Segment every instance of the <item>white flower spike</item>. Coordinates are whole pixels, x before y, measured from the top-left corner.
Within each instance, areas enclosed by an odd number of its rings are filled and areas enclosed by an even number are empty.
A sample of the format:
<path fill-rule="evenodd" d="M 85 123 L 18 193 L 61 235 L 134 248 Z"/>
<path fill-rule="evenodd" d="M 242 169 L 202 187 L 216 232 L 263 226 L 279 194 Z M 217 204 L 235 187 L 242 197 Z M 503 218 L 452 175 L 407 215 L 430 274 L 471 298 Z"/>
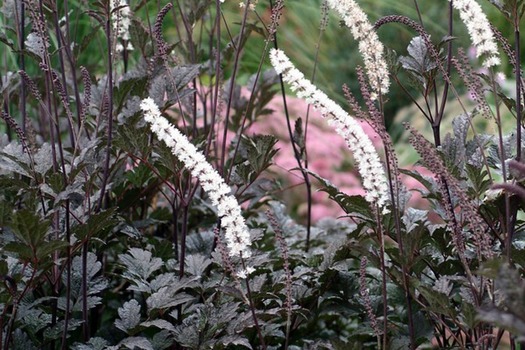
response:
<path fill-rule="evenodd" d="M 241 213 L 241 209 L 235 197 L 231 195 L 231 191 L 229 186 L 224 181 L 217 171 L 207 161 L 204 155 L 176 128 L 165 118 L 161 116 L 161 112 L 153 99 L 148 97 L 142 101 L 140 106 L 144 114 L 144 118 L 150 125 L 151 130 L 156 134 L 159 139 L 165 142 L 167 146 L 171 148 L 172 152 L 199 181 L 203 189 L 208 195 L 213 205 L 217 207 L 218 215 L 221 219 L 221 224 L 225 231 L 225 237 L 229 255 L 232 257 L 241 257 L 246 258 L 251 256 L 250 244 L 251 245 L 249 232 L 244 219 Z"/>
<path fill-rule="evenodd" d="M 460 17 L 467 27 L 472 43 L 476 49 L 477 53 L 476 52 L 477 57 L 484 55 L 486 57 L 482 65 L 487 68 L 501 64 L 497 45 L 490 27 L 490 23 L 487 18 L 480 5 L 474 0 L 454 0 L 452 3 L 453 7 L 459 11 Z"/>
<path fill-rule="evenodd" d="M 341 17 L 347 26 L 349 27 L 354 38 L 358 43 L 359 50 L 363 58 L 365 68 L 372 91 L 372 98 L 375 99 L 380 95 L 386 94 L 389 90 L 390 81 L 389 80 L 389 74 L 387 64 L 383 56 L 384 48 L 377 35 L 372 25 L 369 21 L 365 13 L 354 0 L 328 0 L 329 7 L 335 10 Z"/>
<path fill-rule="evenodd" d="M 352 152 L 357 163 L 359 172 L 363 180 L 363 186 L 367 192 L 365 198 L 368 202 L 374 206 L 378 206 L 384 213 L 388 211 L 386 207 L 389 200 L 389 191 L 386 176 L 378 154 L 368 136 L 363 130 L 360 124 L 325 94 L 319 90 L 308 80 L 304 76 L 291 62 L 282 50 L 272 49 L 270 53 L 271 62 L 277 73 L 282 74 L 284 81 L 289 84 L 292 90 L 296 93 L 298 97 L 303 99 L 320 111 L 324 117 L 330 116 L 329 124 L 333 126 L 338 134 L 344 138 L 349 148 Z"/>

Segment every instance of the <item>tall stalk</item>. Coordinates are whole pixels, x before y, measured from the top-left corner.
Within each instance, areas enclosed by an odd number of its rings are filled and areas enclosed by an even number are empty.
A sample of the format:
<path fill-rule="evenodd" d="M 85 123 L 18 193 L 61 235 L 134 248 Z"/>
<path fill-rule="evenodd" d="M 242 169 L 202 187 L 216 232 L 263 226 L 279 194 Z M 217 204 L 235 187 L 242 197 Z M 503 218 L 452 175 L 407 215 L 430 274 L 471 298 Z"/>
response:
<path fill-rule="evenodd" d="M 107 110 L 106 114 L 107 122 L 107 132 L 106 155 L 104 165 L 104 169 L 98 204 L 98 209 L 101 210 L 104 204 L 106 196 L 106 188 L 109 177 L 113 128 L 113 56 L 112 52 L 113 50 L 111 24 L 111 6 L 109 1 L 106 10 L 105 29 L 106 41 L 108 53 L 107 58 L 107 67 L 108 71 L 107 76 L 108 80 L 107 87 L 107 92 L 108 96 L 107 101 Z"/>

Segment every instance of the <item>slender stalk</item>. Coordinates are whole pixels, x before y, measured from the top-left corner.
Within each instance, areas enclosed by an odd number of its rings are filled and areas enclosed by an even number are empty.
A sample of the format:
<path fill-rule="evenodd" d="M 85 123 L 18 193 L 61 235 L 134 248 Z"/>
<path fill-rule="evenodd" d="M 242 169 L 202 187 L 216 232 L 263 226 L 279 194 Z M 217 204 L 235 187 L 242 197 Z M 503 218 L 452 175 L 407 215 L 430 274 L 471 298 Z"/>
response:
<path fill-rule="evenodd" d="M 381 283 L 382 292 L 383 312 L 383 349 L 387 349 L 388 338 L 387 334 L 388 330 L 388 312 L 387 289 L 387 284 L 386 280 L 387 276 L 385 260 L 385 243 L 383 227 L 382 227 L 380 215 L 380 209 L 376 207 L 376 212 L 377 218 L 376 220 L 378 225 L 377 229 L 378 241 L 380 250 L 379 254 L 381 277 L 382 278 Z"/>
<path fill-rule="evenodd" d="M 19 21 L 18 31 L 19 45 L 21 52 L 19 56 L 19 64 L 21 70 L 25 71 L 25 54 L 23 53 L 25 49 L 25 2 L 21 0 L 20 7 L 20 14 L 17 13 L 17 17 Z M 20 109 L 22 117 L 21 126 L 23 132 L 25 133 L 26 129 L 27 120 L 27 116 L 26 105 L 27 101 L 26 86 L 24 81 L 22 78 L 20 89 Z M 15 6 L 15 11 L 18 11 L 18 6 Z"/>
<path fill-rule="evenodd" d="M 102 209 L 106 195 L 106 188 L 109 175 L 109 171 L 111 155 L 112 138 L 113 128 L 113 64 L 111 23 L 110 6 L 108 2 L 106 11 L 107 13 L 107 17 L 105 23 L 105 31 L 107 43 L 108 55 L 107 54 L 108 71 L 107 75 L 108 79 L 108 84 L 107 89 L 108 93 L 107 110 L 107 125 L 108 123 L 107 136 L 106 153 L 102 183 L 100 190 L 100 195 L 98 203 L 98 210 Z"/>
<path fill-rule="evenodd" d="M 441 99 L 441 104 L 435 122 L 438 127 L 438 138 L 439 136 L 439 125 L 440 125 L 444 115 L 445 106 L 446 106 L 448 94 L 450 83 L 447 79 L 444 83 L 443 93 Z M 447 44 L 447 57 L 446 70 L 449 76 L 450 75 L 452 64 L 452 47 L 453 43 L 450 39 Z M 449 17 L 448 30 L 448 34 L 451 38 L 453 35 L 453 6 L 452 1 L 449 4 Z"/>
<path fill-rule="evenodd" d="M 286 119 L 287 128 L 295 158 L 297 162 L 300 171 L 303 177 L 307 191 L 308 200 L 311 201 L 311 185 L 307 170 L 303 165 L 301 158 L 300 151 L 298 150 L 296 142 L 294 142 L 293 133 L 291 125 L 291 118 L 288 109 L 287 101 L 286 96 L 286 91 L 282 75 L 280 75 L 280 84 L 281 94 L 283 98 L 283 104 L 284 112 Z M 307 233 L 305 245 L 305 252 L 309 251 L 310 244 L 311 230 L 311 215 L 309 215 L 306 230 L 307 228 Z M 275 49 L 279 49 L 277 35 L 275 31 L 272 35 Z M 274 6 L 272 0 L 270 0 L 270 8 L 273 12 Z M 309 206 L 311 209 L 311 202 Z"/>
<path fill-rule="evenodd" d="M 185 269 L 186 242 L 188 228 L 187 226 L 189 215 L 189 204 L 183 204 L 183 209 L 182 207 L 183 213 L 182 223 L 181 236 L 180 252 L 179 265 L 179 278 L 181 279 L 184 277 Z"/>
<path fill-rule="evenodd" d="M 521 144 L 522 134 L 522 101 L 521 70 L 519 63 L 521 62 L 520 49 L 520 40 L 519 19 L 516 14 L 516 19 L 517 23 L 514 24 L 515 32 L 514 30 L 515 46 L 514 52 L 515 54 L 515 59 L 518 64 L 516 68 L 515 75 L 515 81 L 516 103 L 516 144 L 517 151 L 516 158 L 517 162 L 521 161 L 522 155 L 522 148 Z"/>
<path fill-rule="evenodd" d="M 251 290 L 249 282 L 249 278 L 248 275 L 245 281 L 246 282 L 247 298 L 248 299 L 251 312 L 257 332 L 258 338 L 259 338 L 260 346 L 262 349 L 266 349 L 264 338 L 262 334 L 260 325 L 255 311 L 255 307 L 251 293 Z M 244 266 L 244 260 L 242 260 L 243 264 L 243 268 Z"/>
<path fill-rule="evenodd" d="M 58 47 L 57 53 L 58 53 L 59 62 L 61 79 L 62 79 L 62 85 L 63 93 L 68 97 L 68 92 L 66 75 L 66 71 L 63 54 L 64 48 L 68 43 L 64 42 L 62 33 L 61 33 L 58 14 L 57 5 L 55 2 L 52 2 L 52 9 L 55 28 L 55 34 L 57 39 Z M 75 134 L 74 130 L 73 121 L 68 118 L 69 135 L 70 141 L 72 148 L 75 148 Z M 64 110 L 70 108 L 66 105 L 64 105 Z M 64 100 L 64 104 L 67 102 Z M 73 69 L 75 67 L 70 67 Z"/>
<path fill-rule="evenodd" d="M 226 173 L 226 169 L 224 167 L 226 158 L 227 134 L 229 124 L 229 120 L 230 116 L 236 77 L 240 60 L 241 49 L 241 45 L 245 34 L 245 29 L 246 27 L 249 3 L 250 0 L 246 0 L 247 2 L 246 6 L 243 13 L 242 23 L 241 24 L 235 51 L 234 65 L 232 71 L 232 75 L 230 79 L 230 84 L 229 93 L 224 124 L 224 128 L 222 138 L 222 148 L 220 158 L 220 168 L 219 170 L 224 179 L 226 179 L 230 176 Z"/>
<path fill-rule="evenodd" d="M 71 241 L 70 218 L 69 212 L 70 210 L 70 205 L 69 200 L 66 200 L 66 214 L 65 218 L 66 222 L 65 224 L 66 228 L 66 240 L 68 244 L 66 251 L 66 296 L 65 294 L 66 302 L 65 316 L 64 323 L 64 327 L 62 335 L 62 349 L 65 350 L 67 349 L 67 338 L 69 322 L 70 315 L 71 309 L 71 264 Z"/>

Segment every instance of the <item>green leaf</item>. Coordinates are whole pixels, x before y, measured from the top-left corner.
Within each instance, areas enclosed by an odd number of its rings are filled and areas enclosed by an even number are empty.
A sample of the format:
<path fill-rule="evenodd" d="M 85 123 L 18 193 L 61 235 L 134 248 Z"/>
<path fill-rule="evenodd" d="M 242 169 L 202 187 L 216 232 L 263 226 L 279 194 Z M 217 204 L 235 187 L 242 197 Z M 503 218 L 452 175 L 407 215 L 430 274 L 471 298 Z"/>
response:
<path fill-rule="evenodd" d="M 36 247 L 35 257 L 39 260 L 43 260 L 49 257 L 52 253 L 56 251 L 67 247 L 68 243 L 66 241 L 56 240 L 52 240 L 54 241 L 45 242 L 41 244 Z"/>
<path fill-rule="evenodd" d="M 321 190 L 329 194 L 329 198 L 333 200 L 351 217 L 357 217 L 375 223 L 375 218 L 370 208 L 370 206 L 363 196 L 350 196 L 342 192 L 333 184 L 319 175 L 309 170 L 306 171 L 319 181 L 322 186 Z"/>
<path fill-rule="evenodd" d="M 33 256 L 33 250 L 28 245 L 24 243 L 14 242 L 9 242 L 2 248 L 6 251 L 11 252 L 16 254 L 20 260 L 24 261 L 28 261 L 32 260 Z"/>
<path fill-rule="evenodd" d="M 114 100 L 117 107 L 117 111 L 121 111 L 122 107 L 129 97 L 133 95 L 138 96 L 142 96 L 146 88 L 148 81 L 148 77 L 147 76 L 143 77 L 135 77 L 129 78 L 120 82 L 119 85 L 114 87 Z"/>
<path fill-rule="evenodd" d="M 91 215 L 85 223 L 74 227 L 73 232 L 78 239 L 82 241 L 91 237 L 95 237 L 99 236 L 105 232 L 110 228 L 115 225 L 116 225 L 117 221 L 114 216 L 117 208 L 111 208 L 107 210 L 96 214 Z"/>
<path fill-rule="evenodd" d="M 39 216 L 32 211 L 23 209 L 14 213 L 12 220 L 12 226 L 11 228 L 14 234 L 21 242 L 27 244 L 30 248 L 36 249 L 40 245 L 45 242 L 46 235 L 50 227 L 50 223 L 47 221 L 41 221 Z"/>
<path fill-rule="evenodd" d="M 416 281 L 417 289 L 421 294 L 428 305 L 425 308 L 426 310 L 447 316 L 453 319 L 457 316 L 457 313 L 452 305 L 450 305 L 450 300 L 449 296 L 448 296 L 420 283 Z"/>

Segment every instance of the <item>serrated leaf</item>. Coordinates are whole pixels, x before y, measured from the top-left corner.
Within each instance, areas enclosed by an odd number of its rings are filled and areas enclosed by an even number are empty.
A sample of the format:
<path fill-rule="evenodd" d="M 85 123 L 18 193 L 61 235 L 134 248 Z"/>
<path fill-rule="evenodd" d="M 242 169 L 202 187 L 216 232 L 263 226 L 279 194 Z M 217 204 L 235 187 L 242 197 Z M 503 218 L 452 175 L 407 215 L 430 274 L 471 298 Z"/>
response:
<path fill-rule="evenodd" d="M 15 329 L 13 335 L 13 339 L 17 339 L 10 344 L 9 350 L 35 350 L 43 348 L 41 346 L 37 346 L 22 329 Z"/>
<path fill-rule="evenodd" d="M 198 76 L 202 67 L 199 63 L 192 65 L 183 65 L 175 67 L 167 74 L 160 74 L 153 79 L 148 94 L 152 98 L 156 101 L 164 101 L 167 94 L 168 100 L 164 105 L 168 106 L 179 102 L 178 101 L 194 91 L 191 89 L 182 89 L 191 81 Z"/>
<path fill-rule="evenodd" d="M 175 306 L 183 304 L 190 301 L 194 300 L 193 296 L 183 293 L 177 293 L 177 291 L 174 291 L 172 287 L 163 287 L 146 299 L 146 303 L 148 307 L 148 314 L 154 310 L 165 310 Z"/>
<path fill-rule="evenodd" d="M 140 77 L 132 77 L 125 80 L 119 82 L 118 86 L 114 86 L 114 96 L 115 102 L 117 106 L 117 111 L 121 110 L 124 104 L 131 95 L 139 96 L 143 95 L 147 85 L 148 81 L 148 76 L 142 76 Z"/>
<path fill-rule="evenodd" d="M 52 321 L 52 315 L 48 314 L 41 310 L 37 308 L 31 308 L 25 312 L 23 318 L 25 326 L 30 329 L 32 334 L 35 334 L 41 330 L 51 325 Z"/>
<path fill-rule="evenodd" d="M 139 303 L 134 299 L 127 302 L 121 307 L 118 310 L 118 314 L 120 318 L 115 321 L 115 326 L 125 332 L 129 334 L 129 331 L 134 329 L 140 322 L 141 314 L 141 307 Z"/>
<path fill-rule="evenodd" d="M 14 234 L 21 242 L 26 244 L 33 249 L 36 249 L 39 245 L 43 244 L 47 233 L 50 228 L 50 223 L 47 221 L 41 221 L 39 216 L 32 211 L 23 209 L 14 213 L 12 217 L 12 225 L 11 229 Z"/>
<path fill-rule="evenodd" d="M 205 271 L 211 264 L 212 260 L 203 255 L 199 254 L 193 254 L 187 256 L 185 262 L 186 268 L 186 272 L 194 276 L 199 277 L 203 275 Z"/>
<path fill-rule="evenodd" d="M 175 331 L 175 327 L 169 322 L 165 320 L 161 319 L 157 319 L 157 320 L 142 322 L 140 325 L 147 328 L 148 327 L 156 327 L 160 329 L 171 331 Z"/>
<path fill-rule="evenodd" d="M 25 46 L 28 51 L 33 53 L 40 57 L 43 61 L 45 57 L 46 47 L 46 45 L 44 39 L 36 32 L 31 32 L 27 37 L 25 41 Z"/>
<path fill-rule="evenodd" d="M 108 343 L 105 339 L 98 337 L 93 337 L 85 344 L 74 344 L 72 348 L 74 350 L 103 350 L 107 348 Z"/>
<path fill-rule="evenodd" d="M 221 337 L 220 339 L 220 343 L 225 346 L 232 345 L 241 346 L 249 349 L 253 349 L 247 338 L 242 337 L 238 336 L 227 336 L 225 337 Z"/>
<path fill-rule="evenodd" d="M 413 208 L 407 208 L 402 218 L 403 224 L 404 222 L 406 232 L 408 233 L 418 226 L 426 223 L 428 215 L 428 210 L 421 210 Z"/>
<path fill-rule="evenodd" d="M 147 281 L 151 274 L 159 269 L 163 264 L 162 259 L 156 257 L 152 257 L 152 253 L 148 251 L 138 248 L 130 248 L 127 254 L 120 254 L 119 257 L 120 262 L 124 265 L 126 269 L 124 273 L 124 277 L 133 280 L 137 277 L 143 281 Z"/>
<path fill-rule="evenodd" d="M 168 286 L 171 286 L 177 283 L 179 279 L 180 278 L 173 273 L 171 272 L 168 273 L 165 273 L 158 276 L 153 279 L 150 283 L 150 289 L 155 292 L 159 290 L 160 288 Z"/>
<path fill-rule="evenodd" d="M 317 179 L 322 185 L 321 191 L 328 193 L 329 197 L 333 200 L 350 216 L 356 217 L 375 222 L 374 216 L 367 201 L 366 201 L 364 197 L 355 195 L 354 196 L 350 196 L 342 192 L 334 185 L 329 181 L 323 178 L 319 175 L 309 170 L 305 170 L 311 175 Z"/>
<path fill-rule="evenodd" d="M 121 341 L 115 348 L 116 349 L 120 349 L 124 347 L 128 349 L 135 350 L 136 348 L 144 350 L 155 350 L 149 340 L 143 337 L 128 337 Z"/>
<path fill-rule="evenodd" d="M 65 320 L 61 320 L 53 326 L 49 328 L 47 328 L 44 332 L 44 337 L 48 339 L 58 339 L 62 336 L 65 324 Z M 68 332 L 71 332 L 75 330 L 82 325 L 83 321 L 81 320 L 72 318 L 68 320 Z"/>
<path fill-rule="evenodd" d="M 69 245 L 66 241 L 52 240 L 54 241 L 45 242 L 38 245 L 35 250 L 35 257 L 39 260 L 44 260 L 49 257 L 52 253 L 58 250 L 65 248 Z"/>
<path fill-rule="evenodd" d="M 116 224 L 116 219 L 114 218 L 114 214 L 117 208 L 111 208 L 109 209 L 89 216 L 88 220 L 83 224 L 74 227 L 73 232 L 76 237 L 80 240 L 86 239 L 90 237 L 95 237 L 100 235 L 104 232 L 110 227 Z"/>
<path fill-rule="evenodd" d="M 450 305 L 450 300 L 448 296 L 424 285 L 418 282 L 415 284 L 418 284 L 417 289 L 421 294 L 428 305 L 426 307 L 429 311 L 438 313 L 439 314 L 443 314 L 454 319 L 457 315 L 457 311 Z"/>

